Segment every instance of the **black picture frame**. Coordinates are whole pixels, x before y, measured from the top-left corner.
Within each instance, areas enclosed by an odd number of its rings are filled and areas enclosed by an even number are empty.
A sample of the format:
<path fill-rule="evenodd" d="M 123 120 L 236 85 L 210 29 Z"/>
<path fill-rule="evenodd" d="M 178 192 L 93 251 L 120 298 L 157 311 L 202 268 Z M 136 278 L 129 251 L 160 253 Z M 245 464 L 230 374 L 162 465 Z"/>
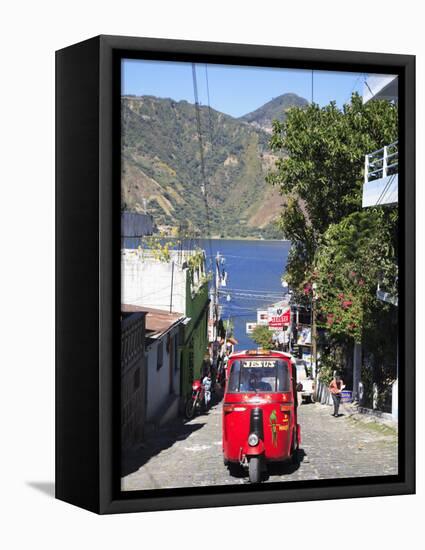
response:
<path fill-rule="evenodd" d="M 415 493 L 415 172 L 415 56 L 339 51 L 112 36 L 99 36 L 56 52 L 56 498 L 101 514 L 234 505 L 407 494 Z M 224 64 L 384 73 L 399 75 L 400 150 L 399 191 L 400 225 L 400 300 L 399 323 L 400 337 L 399 422 L 399 472 L 398 476 L 315 481 L 279 483 L 259 486 L 249 485 L 120 493 L 118 465 L 120 460 L 118 399 L 119 371 L 114 365 L 119 364 L 120 251 L 120 117 L 118 68 L 122 57 L 220 63 Z"/>

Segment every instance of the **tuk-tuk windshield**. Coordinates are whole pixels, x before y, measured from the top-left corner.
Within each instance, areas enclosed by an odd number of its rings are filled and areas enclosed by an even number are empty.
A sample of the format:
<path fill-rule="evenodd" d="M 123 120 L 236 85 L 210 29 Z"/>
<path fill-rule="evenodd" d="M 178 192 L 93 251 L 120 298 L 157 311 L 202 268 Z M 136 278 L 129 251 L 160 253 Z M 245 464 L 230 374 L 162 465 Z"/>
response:
<path fill-rule="evenodd" d="M 231 368 L 227 392 L 286 392 L 290 391 L 290 378 L 288 365 L 286 361 L 278 359 L 245 359 L 233 361 Z"/>

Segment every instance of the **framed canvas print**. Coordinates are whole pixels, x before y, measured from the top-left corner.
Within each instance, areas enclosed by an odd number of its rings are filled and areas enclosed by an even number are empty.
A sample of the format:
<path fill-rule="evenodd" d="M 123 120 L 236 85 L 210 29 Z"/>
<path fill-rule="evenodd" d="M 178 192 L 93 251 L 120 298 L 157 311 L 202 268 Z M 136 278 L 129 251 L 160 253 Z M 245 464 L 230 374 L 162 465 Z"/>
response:
<path fill-rule="evenodd" d="M 413 56 L 103 36 L 57 51 L 56 118 L 56 252 L 57 256 L 56 409 L 56 497 L 98 513 L 110 513 L 414 493 L 415 488 L 414 401 L 414 253 L 415 65 Z"/>

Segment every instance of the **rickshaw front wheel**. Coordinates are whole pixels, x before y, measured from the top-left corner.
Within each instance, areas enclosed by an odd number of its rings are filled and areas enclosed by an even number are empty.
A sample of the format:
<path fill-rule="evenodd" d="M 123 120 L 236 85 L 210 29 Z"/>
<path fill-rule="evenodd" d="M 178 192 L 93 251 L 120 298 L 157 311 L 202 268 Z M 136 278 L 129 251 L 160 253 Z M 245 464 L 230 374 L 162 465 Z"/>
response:
<path fill-rule="evenodd" d="M 262 462 L 260 457 L 251 457 L 249 460 L 248 471 L 249 469 L 249 479 L 251 483 L 257 483 L 261 482 L 262 470 Z"/>

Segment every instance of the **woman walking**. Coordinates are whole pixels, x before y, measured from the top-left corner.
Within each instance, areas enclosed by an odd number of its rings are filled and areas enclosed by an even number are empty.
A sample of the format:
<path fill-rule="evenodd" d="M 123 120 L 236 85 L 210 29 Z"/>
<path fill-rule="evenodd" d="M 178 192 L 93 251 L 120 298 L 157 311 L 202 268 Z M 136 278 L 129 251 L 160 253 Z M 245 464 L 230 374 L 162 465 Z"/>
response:
<path fill-rule="evenodd" d="M 334 377 L 331 382 L 329 386 L 329 390 L 330 390 L 333 401 L 334 407 L 334 411 L 332 416 L 337 417 L 340 415 L 338 413 L 341 400 L 341 393 L 345 386 L 340 376 L 335 372 Z"/>

